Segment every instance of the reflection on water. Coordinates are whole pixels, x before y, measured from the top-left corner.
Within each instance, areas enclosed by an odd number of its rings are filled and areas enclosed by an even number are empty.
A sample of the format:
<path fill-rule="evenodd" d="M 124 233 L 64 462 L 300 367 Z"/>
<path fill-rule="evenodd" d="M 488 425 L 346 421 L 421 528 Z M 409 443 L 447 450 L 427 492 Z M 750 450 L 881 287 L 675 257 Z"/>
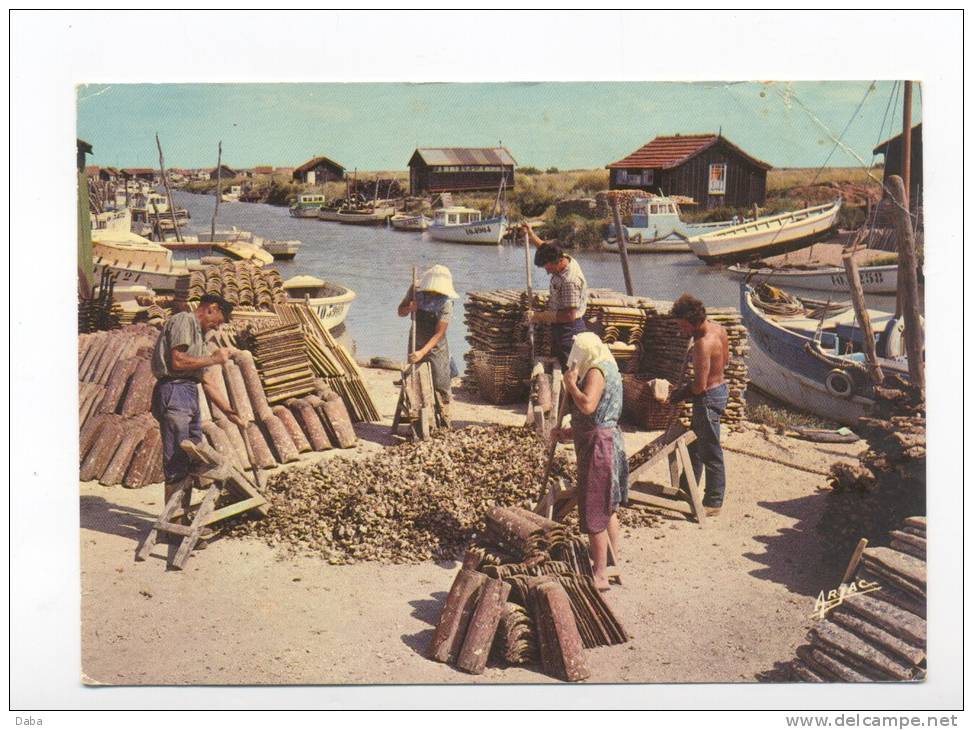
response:
<path fill-rule="evenodd" d="M 396 316 L 396 307 L 410 284 L 413 265 L 421 271 L 434 264 L 443 264 L 451 270 L 457 292 L 464 298 L 467 291 L 526 287 L 525 256 L 522 246 L 473 246 L 433 241 L 416 232 L 401 232 L 379 227 L 363 227 L 291 217 L 285 207 L 246 203 L 221 203 L 217 228 L 227 229 L 233 226 L 270 239 L 299 239 L 303 243 L 295 260 L 274 262 L 285 279 L 297 274 L 309 274 L 351 287 L 357 294 L 346 321 L 347 330 L 356 342 L 358 357 L 385 356 L 402 359 L 407 349 L 409 322 Z M 721 268 L 707 267 L 690 253 L 674 254 L 633 255 L 629 257 L 634 287 L 638 295 L 670 301 L 687 291 L 700 298 L 707 306 L 739 306 L 739 283 Z M 580 251 L 577 255 L 590 287 L 624 291 L 624 282 L 618 254 Z M 208 232 L 215 198 L 174 191 L 175 204 L 188 209 L 192 218 L 187 233 Z M 457 304 L 448 334 L 450 348 L 458 364 L 468 348 L 461 299 Z M 531 269 L 535 288 L 546 290 L 549 276 L 541 269 Z M 886 309 L 894 306 L 894 298 L 869 298 L 869 306 Z M 804 292 L 800 294 L 822 298 L 848 298 L 838 294 Z"/>

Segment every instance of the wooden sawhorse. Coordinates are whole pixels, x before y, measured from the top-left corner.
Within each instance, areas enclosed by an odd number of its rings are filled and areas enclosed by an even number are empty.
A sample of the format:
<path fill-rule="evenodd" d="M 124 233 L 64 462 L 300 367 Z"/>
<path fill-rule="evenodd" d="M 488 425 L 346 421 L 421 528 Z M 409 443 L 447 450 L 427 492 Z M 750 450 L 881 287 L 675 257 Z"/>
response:
<path fill-rule="evenodd" d="M 172 568 L 181 570 L 200 537 L 204 528 L 215 523 L 254 508 L 263 516 L 267 515 L 266 500 L 244 474 L 208 445 L 185 440 L 180 444 L 193 462 L 191 473 L 181 482 L 180 487 L 169 499 L 163 511 L 136 552 L 135 561 L 144 561 L 155 547 L 160 532 L 181 536 L 181 541 L 171 562 Z M 215 505 L 224 485 L 242 499 L 216 510 Z M 196 505 L 190 504 L 192 487 L 206 483 L 210 484 L 201 502 Z M 187 525 L 179 524 L 173 521 L 187 514 L 193 506 L 197 508 L 191 524 Z"/>
<path fill-rule="evenodd" d="M 434 388 L 431 367 L 427 361 L 414 365 L 409 365 L 402 371 L 400 392 L 391 428 L 392 435 L 397 435 L 400 424 L 407 424 L 411 426 L 411 433 L 413 440 L 426 440 L 435 428 L 446 425 L 439 402 L 439 398 Z"/>
<path fill-rule="evenodd" d="M 676 511 L 695 518 L 696 522 L 701 526 L 705 525 L 706 515 L 702 502 L 700 486 L 696 481 L 689 454 L 688 447 L 696 438 L 694 432 L 685 429 L 677 420 L 667 431 L 644 448 L 640 454 L 647 451 L 648 459 L 629 472 L 629 499 L 651 506 Z M 664 459 L 668 461 L 669 485 L 664 485 L 660 491 L 649 489 L 647 484 L 639 484 L 639 478 Z M 681 487 L 681 475 L 686 476 L 687 488 Z"/>

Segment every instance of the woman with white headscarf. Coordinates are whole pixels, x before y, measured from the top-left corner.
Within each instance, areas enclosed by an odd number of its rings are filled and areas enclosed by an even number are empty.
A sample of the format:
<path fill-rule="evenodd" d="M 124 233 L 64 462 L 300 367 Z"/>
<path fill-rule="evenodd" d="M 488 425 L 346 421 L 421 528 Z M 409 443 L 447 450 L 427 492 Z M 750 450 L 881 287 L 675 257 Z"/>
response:
<path fill-rule="evenodd" d="M 594 583 L 599 590 L 608 591 L 607 562 L 609 541 L 617 554 L 620 536 L 617 508 L 628 499 L 628 465 L 618 421 L 622 411 L 622 381 L 617 365 L 609 349 L 595 333 L 586 332 L 577 335 L 567 360 L 568 369 L 564 376 L 564 386 L 571 399 L 571 426 L 554 433 L 556 438 L 573 438 L 577 456 L 578 478 L 578 504 L 582 530 L 589 534 L 589 552 L 593 565 Z"/>
<path fill-rule="evenodd" d="M 411 285 L 396 311 L 401 318 L 407 316 L 414 310 L 416 314 L 416 351 L 409 356 L 409 363 L 430 362 L 432 372 L 433 386 L 439 397 L 442 412 L 448 424 L 451 398 L 451 361 L 446 333 L 453 311 L 452 300 L 459 297 L 454 288 L 450 270 L 442 265 L 434 265 L 422 274 L 414 299 Z"/>

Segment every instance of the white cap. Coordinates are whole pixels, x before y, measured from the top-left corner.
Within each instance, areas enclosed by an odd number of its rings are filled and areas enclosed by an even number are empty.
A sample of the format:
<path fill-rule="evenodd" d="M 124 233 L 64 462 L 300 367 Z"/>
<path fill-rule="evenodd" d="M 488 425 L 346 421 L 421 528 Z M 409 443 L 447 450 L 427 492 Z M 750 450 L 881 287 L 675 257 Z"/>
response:
<path fill-rule="evenodd" d="M 441 294 L 453 299 L 457 299 L 460 297 L 453 287 L 452 276 L 448 268 L 442 265 L 434 265 L 422 274 L 419 285 L 419 290 L 432 292 Z"/>

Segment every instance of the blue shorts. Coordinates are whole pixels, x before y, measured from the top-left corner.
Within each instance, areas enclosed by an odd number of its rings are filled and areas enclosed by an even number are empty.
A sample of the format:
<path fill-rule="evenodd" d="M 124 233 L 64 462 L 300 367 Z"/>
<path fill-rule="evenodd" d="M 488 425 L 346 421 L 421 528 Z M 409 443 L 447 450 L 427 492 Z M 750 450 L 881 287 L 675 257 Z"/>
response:
<path fill-rule="evenodd" d="M 166 482 L 172 483 L 183 479 L 189 472 L 190 460 L 179 444 L 186 438 L 198 444 L 202 441 L 201 421 L 198 397 L 197 382 L 188 379 L 158 380 L 152 394 L 152 414 L 159 421 L 163 451 L 163 469 Z"/>

